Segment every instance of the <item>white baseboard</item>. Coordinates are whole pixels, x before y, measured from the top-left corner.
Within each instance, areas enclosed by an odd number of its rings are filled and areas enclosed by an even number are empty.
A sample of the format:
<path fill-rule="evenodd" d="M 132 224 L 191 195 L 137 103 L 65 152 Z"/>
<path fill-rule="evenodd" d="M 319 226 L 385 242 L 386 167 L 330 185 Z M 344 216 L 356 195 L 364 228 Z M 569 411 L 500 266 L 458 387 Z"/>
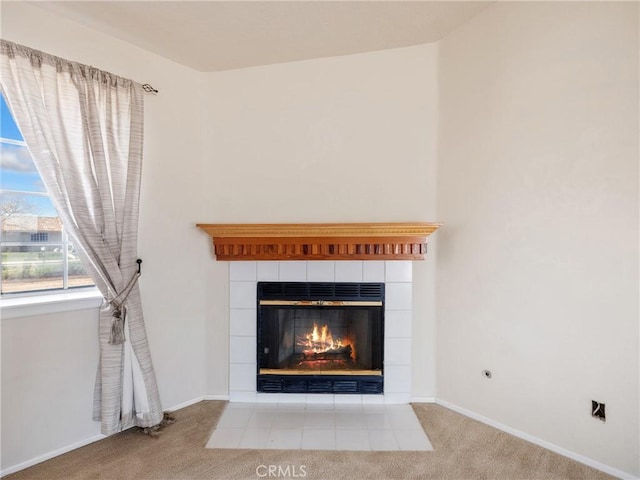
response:
<path fill-rule="evenodd" d="M 440 399 L 435 399 L 435 403 L 444 407 L 498 429 L 517 437 L 569 458 L 618 478 L 625 480 L 639 480 L 635 476 L 589 458 L 566 449 L 531 435 L 508 426 L 456 405 Z"/>
<path fill-rule="evenodd" d="M 0 477 L 4 477 L 8 475 L 27 468 L 50 459 L 100 440 L 107 437 L 105 435 L 99 434 L 55 450 L 18 464 L 7 468 L 0 471 Z"/>
<path fill-rule="evenodd" d="M 436 401 L 435 397 L 412 397 L 410 401 L 412 403 L 436 403 Z"/>
<path fill-rule="evenodd" d="M 192 405 L 200 402 L 204 400 L 222 400 L 229 401 L 229 395 L 206 395 L 200 396 L 195 398 L 171 407 L 165 409 L 165 411 L 172 412 Z"/>
<path fill-rule="evenodd" d="M 228 394 L 225 394 L 221 395 L 204 395 L 203 400 L 220 400 L 227 401 L 229 400 L 229 396 Z"/>
<path fill-rule="evenodd" d="M 202 401 L 204 398 L 203 396 L 200 396 L 193 399 L 189 400 L 168 408 L 163 409 L 168 412 L 172 412 L 180 409 L 185 408 L 194 404 Z"/>

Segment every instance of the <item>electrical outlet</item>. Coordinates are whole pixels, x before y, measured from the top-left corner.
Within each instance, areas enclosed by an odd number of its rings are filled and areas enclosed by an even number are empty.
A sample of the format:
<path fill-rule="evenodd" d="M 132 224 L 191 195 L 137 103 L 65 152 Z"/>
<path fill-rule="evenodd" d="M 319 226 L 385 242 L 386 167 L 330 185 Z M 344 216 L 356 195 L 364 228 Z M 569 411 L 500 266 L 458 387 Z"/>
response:
<path fill-rule="evenodd" d="M 606 419 L 605 408 L 605 404 L 592 400 L 592 402 L 591 415 L 595 418 L 597 418 L 604 422 Z"/>

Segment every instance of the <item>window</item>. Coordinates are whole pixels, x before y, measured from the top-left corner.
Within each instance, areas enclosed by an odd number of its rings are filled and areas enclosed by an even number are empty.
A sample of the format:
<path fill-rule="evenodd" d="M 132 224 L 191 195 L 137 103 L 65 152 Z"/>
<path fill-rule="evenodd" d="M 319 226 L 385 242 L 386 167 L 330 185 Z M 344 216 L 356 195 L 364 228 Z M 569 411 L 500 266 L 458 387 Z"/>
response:
<path fill-rule="evenodd" d="M 66 289 L 93 285 L 91 278 L 86 274 L 54 208 L 4 98 L 0 95 L 0 230 L 1 267 L 0 294 Z"/>
<path fill-rule="evenodd" d="M 40 232 L 36 233 L 32 233 L 31 236 L 31 242 L 48 242 L 48 232 Z"/>

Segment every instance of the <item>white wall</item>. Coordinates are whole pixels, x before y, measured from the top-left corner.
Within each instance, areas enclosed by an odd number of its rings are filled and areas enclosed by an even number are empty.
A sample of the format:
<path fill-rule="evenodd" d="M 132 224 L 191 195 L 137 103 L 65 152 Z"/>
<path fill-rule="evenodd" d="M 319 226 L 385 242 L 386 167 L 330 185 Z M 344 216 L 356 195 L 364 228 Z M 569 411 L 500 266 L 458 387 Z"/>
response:
<path fill-rule="evenodd" d="M 98 67 L 143 83 L 148 82 L 160 91 L 159 96 L 145 96 L 145 150 L 141 199 L 139 253 L 144 262 L 140 281 L 147 329 L 163 407 L 167 408 L 203 396 L 205 389 L 205 329 L 207 298 L 204 262 L 209 260 L 201 233 L 194 225 L 203 218 L 200 202 L 205 181 L 200 174 L 202 158 L 202 74 L 110 37 L 55 16 L 23 2 L 2 2 L 2 37 L 52 54 Z M 99 424 L 91 422 L 93 385 L 97 364 L 96 311 L 86 311 L 2 320 L 2 470 L 99 433 Z M 30 348 L 29 339 L 33 339 L 44 348 Z"/>
<path fill-rule="evenodd" d="M 437 310 L 438 326 L 438 398 L 633 475 L 639 475 L 638 216 L 638 3 L 595 2 L 498 2 L 444 39 L 440 45 L 440 97 L 438 179 L 438 218 L 447 224 L 438 234 Z M 590 399 L 606 402 L 608 415 L 606 424 L 590 417 Z M 480 376 L 484 368 L 494 372 L 491 381 Z"/>
<path fill-rule="evenodd" d="M 202 223 L 245 222 L 269 223 L 409 221 L 435 221 L 435 169 L 437 102 L 437 50 L 434 44 L 378 52 L 213 73 L 207 76 L 208 99 L 205 139 L 206 164 L 203 175 L 209 180 Z M 414 361 L 419 367 L 414 370 L 414 396 L 433 397 L 435 373 L 434 358 L 434 260 L 430 258 L 425 262 L 414 262 L 414 308 L 419 314 L 414 319 Z M 208 393 L 215 394 L 228 391 L 223 378 L 211 370 Z M 216 351 L 216 361 L 225 363 L 227 352 L 216 339 L 209 351 Z M 214 327 L 222 335 L 227 333 L 228 325 L 221 323 Z"/>
<path fill-rule="evenodd" d="M 1 458 L 3 470 L 14 465 L 100 435 L 100 424 L 92 421 L 93 393 L 98 357 L 98 309 L 51 314 L 28 318 L 2 318 L 1 356 L 2 406 Z"/>

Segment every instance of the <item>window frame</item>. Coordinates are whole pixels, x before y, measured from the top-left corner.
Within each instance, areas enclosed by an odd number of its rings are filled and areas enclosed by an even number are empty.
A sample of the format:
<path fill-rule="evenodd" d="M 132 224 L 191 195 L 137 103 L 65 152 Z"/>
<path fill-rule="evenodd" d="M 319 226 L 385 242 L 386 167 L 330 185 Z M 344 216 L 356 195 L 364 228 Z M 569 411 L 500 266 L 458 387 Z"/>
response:
<path fill-rule="evenodd" d="M 71 290 L 51 290 L 35 294 L 28 292 L 5 294 L 0 299 L 0 316 L 2 321 L 18 318 L 29 317 L 79 310 L 98 309 L 103 302 L 103 297 L 97 287 L 78 287 Z"/>

